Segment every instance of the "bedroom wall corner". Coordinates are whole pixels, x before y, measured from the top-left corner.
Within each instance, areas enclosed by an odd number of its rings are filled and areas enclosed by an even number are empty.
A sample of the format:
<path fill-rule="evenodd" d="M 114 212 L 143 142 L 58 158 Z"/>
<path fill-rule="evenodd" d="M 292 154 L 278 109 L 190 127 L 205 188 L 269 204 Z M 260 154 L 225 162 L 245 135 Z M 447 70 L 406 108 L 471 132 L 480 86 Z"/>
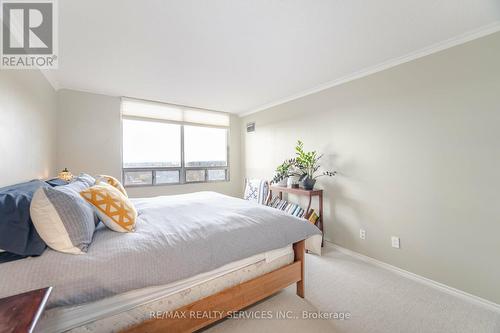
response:
<path fill-rule="evenodd" d="M 2 159 L 0 166 L 0 187 L 35 179 L 46 179 L 56 174 L 56 118 L 57 98 L 55 90 L 39 70 L 0 70 L 0 155 Z"/>

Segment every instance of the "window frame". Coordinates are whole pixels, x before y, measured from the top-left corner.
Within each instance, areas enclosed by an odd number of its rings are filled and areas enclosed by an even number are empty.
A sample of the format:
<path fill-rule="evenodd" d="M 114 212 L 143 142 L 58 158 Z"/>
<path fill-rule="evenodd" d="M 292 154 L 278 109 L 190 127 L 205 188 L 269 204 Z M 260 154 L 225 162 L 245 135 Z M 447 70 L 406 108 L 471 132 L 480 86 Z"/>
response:
<path fill-rule="evenodd" d="M 181 185 L 192 184 L 211 183 L 230 182 L 230 126 L 222 126 L 202 124 L 187 122 L 175 121 L 142 117 L 122 115 L 121 119 L 122 129 L 122 137 L 121 141 L 122 149 L 122 182 L 125 187 L 141 187 L 164 186 Z M 128 168 L 124 167 L 123 154 L 123 120 L 133 120 L 174 124 L 180 125 L 181 162 L 179 167 L 153 167 L 149 168 L 135 167 Z M 188 167 L 185 166 L 184 146 L 184 126 L 192 126 L 214 128 L 222 129 L 226 130 L 226 157 L 227 161 L 226 166 Z M 152 172 L 152 184 L 140 184 L 134 185 L 125 183 L 125 176 L 127 172 L 135 172 L 133 171 Z M 156 171 L 179 171 L 179 182 L 175 183 L 166 183 L 156 184 Z M 205 181 L 186 181 L 186 170 L 205 170 Z M 208 180 L 208 170 L 225 170 L 226 174 L 226 178 L 223 180 Z"/>

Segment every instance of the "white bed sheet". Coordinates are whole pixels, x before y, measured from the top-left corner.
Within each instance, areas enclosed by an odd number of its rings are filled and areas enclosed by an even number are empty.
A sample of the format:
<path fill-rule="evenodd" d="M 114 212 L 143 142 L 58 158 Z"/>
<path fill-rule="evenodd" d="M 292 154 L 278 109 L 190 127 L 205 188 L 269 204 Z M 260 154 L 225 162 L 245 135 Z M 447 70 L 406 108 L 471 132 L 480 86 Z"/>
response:
<path fill-rule="evenodd" d="M 93 322 L 97 320 L 115 315 L 145 304 L 159 300 L 182 291 L 218 278 L 230 273 L 262 261 L 268 263 L 293 253 L 293 247 L 290 245 L 283 248 L 263 253 L 225 265 L 217 269 L 175 282 L 166 285 L 144 288 L 127 292 L 94 302 L 77 306 L 57 308 L 46 311 L 41 321 L 35 331 L 42 332 L 63 332 Z"/>

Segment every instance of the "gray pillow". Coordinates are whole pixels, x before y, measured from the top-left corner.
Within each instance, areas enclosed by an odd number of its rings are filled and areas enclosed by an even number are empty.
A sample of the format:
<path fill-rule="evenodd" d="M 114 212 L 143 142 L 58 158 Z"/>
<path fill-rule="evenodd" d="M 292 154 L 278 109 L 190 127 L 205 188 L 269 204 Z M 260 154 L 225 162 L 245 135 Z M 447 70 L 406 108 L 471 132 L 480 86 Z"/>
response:
<path fill-rule="evenodd" d="M 78 180 L 67 185 L 54 188 L 48 187 L 39 189 L 35 194 L 32 201 L 30 209 L 31 217 L 36 229 L 40 236 L 50 248 L 62 252 L 76 254 L 81 254 L 86 252 L 92 240 L 96 222 L 95 214 L 92 206 L 82 199 L 79 193 L 89 187 L 87 183 Z"/>
<path fill-rule="evenodd" d="M 81 181 L 86 183 L 90 187 L 94 185 L 95 185 L 96 179 L 93 177 L 85 173 L 81 173 L 78 177 L 76 177 L 75 181 Z"/>
<path fill-rule="evenodd" d="M 94 224 L 98 224 L 99 220 L 97 215 L 94 210 L 92 205 L 90 204 L 80 196 L 80 192 L 85 190 L 94 185 L 95 179 L 92 183 L 89 178 L 82 178 L 79 176 L 72 182 L 67 185 L 61 186 L 54 188 L 56 190 L 62 192 L 75 198 L 75 202 L 79 203 L 81 205 L 86 206 L 88 210 L 93 212 Z M 87 176 L 93 179 L 91 176 L 85 175 Z M 86 174 L 81 174 L 84 175 Z"/>

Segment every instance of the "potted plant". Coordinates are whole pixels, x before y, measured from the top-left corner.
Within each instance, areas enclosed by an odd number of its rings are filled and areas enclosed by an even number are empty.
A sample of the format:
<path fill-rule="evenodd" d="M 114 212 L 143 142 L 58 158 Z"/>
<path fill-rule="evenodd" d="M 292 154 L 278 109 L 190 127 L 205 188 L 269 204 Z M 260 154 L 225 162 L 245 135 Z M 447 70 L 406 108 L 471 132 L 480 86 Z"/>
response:
<path fill-rule="evenodd" d="M 304 151 L 303 142 L 298 140 L 297 145 L 295 148 L 296 154 L 295 158 L 285 161 L 276 169 L 276 173 L 271 182 L 271 183 L 275 183 L 281 186 L 282 182 L 288 178 L 297 177 L 299 181 L 302 181 L 304 189 L 308 190 L 312 190 L 318 177 L 327 176 L 331 177 L 336 175 L 336 171 L 328 171 L 318 172 L 320 167 L 319 162 L 322 156 L 317 154 L 316 151 L 308 152 Z"/>
<path fill-rule="evenodd" d="M 309 190 L 313 189 L 318 177 L 327 176 L 331 177 L 336 175 L 336 171 L 328 171 L 318 172 L 320 166 L 319 161 L 323 155 L 318 155 L 316 151 L 306 152 L 303 147 L 303 142 L 298 139 L 297 145 L 295 148 L 296 153 L 296 157 L 293 164 L 296 169 L 296 172 L 299 176 L 299 181 L 303 182 L 304 189 Z"/>
<path fill-rule="evenodd" d="M 275 183 L 279 186 L 287 186 L 287 182 L 288 178 L 292 175 L 292 169 L 293 163 L 292 165 L 291 160 L 286 160 L 280 165 L 276 168 L 276 172 L 274 177 L 271 183 Z"/>

